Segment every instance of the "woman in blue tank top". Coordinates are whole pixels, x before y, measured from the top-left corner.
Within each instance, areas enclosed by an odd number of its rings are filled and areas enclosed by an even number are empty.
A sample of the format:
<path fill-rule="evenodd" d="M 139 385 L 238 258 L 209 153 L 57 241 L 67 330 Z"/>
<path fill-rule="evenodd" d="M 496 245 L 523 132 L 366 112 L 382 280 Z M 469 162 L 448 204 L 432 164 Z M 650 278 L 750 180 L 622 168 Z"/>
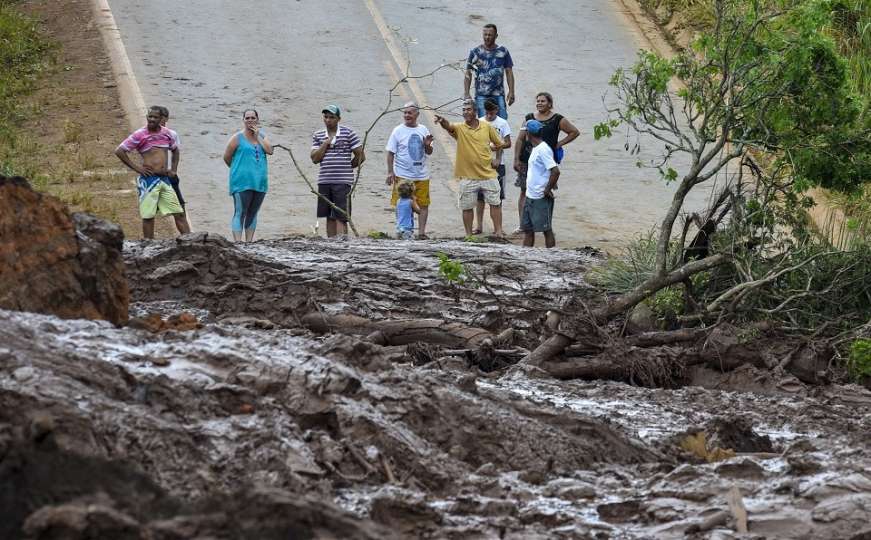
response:
<path fill-rule="evenodd" d="M 259 127 L 259 115 L 255 109 L 246 109 L 243 114 L 243 129 L 231 137 L 224 152 L 223 158 L 229 169 L 229 192 L 234 201 L 234 213 L 231 225 L 232 233 L 235 241 L 241 241 L 244 232 L 245 241 L 252 241 L 256 227 L 258 213 L 268 188 L 268 178 L 267 155 L 273 155 L 273 147 L 266 136 Z"/>

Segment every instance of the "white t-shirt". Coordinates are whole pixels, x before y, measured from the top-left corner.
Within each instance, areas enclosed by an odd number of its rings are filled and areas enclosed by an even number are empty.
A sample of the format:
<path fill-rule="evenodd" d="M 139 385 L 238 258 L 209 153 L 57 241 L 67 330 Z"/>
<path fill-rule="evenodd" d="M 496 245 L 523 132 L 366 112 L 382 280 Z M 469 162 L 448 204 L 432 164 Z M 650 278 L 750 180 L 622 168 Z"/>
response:
<path fill-rule="evenodd" d="M 536 146 L 531 151 L 528 163 L 526 198 L 535 200 L 543 198 L 545 189 L 549 181 L 550 175 L 550 169 L 557 166 L 554 158 L 552 149 L 543 141 Z"/>
<path fill-rule="evenodd" d="M 500 136 L 503 140 L 512 134 L 510 126 L 506 120 L 498 116 L 492 121 L 487 120 L 486 117 L 479 118 L 479 121 L 486 122 L 492 125 L 496 129 Z M 504 164 L 504 151 L 501 157 L 500 164 Z"/>
<path fill-rule="evenodd" d="M 430 178 L 427 166 L 427 157 L 425 151 L 424 138 L 430 134 L 428 128 L 420 124 L 413 128 L 402 124 L 393 129 L 385 149 L 394 154 L 394 172 L 396 176 L 408 179 L 421 180 Z"/>

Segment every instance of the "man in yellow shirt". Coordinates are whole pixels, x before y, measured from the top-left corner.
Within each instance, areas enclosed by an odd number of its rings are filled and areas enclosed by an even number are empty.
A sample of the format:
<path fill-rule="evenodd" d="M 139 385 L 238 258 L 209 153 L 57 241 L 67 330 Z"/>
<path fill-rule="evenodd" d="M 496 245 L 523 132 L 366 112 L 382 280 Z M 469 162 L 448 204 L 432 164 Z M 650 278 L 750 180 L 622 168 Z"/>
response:
<path fill-rule="evenodd" d="M 496 236 L 503 236 L 500 188 L 497 178 L 498 163 L 494 163 L 491 150 L 499 150 L 505 146 L 503 139 L 495 128 L 487 122 L 479 120 L 473 102 L 469 100 L 463 103 L 463 114 L 464 122 L 450 123 L 441 116 L 435 115 L 435 121 L 457 141 L 457 149 L 454 174 L 459 180 L 458 205 L 462 212 L 463 222 L 467 237 L 472 235 L 473 218 L 479 191 L 483 194 L 485 201 L 490 207 L 490 213 Z"/>

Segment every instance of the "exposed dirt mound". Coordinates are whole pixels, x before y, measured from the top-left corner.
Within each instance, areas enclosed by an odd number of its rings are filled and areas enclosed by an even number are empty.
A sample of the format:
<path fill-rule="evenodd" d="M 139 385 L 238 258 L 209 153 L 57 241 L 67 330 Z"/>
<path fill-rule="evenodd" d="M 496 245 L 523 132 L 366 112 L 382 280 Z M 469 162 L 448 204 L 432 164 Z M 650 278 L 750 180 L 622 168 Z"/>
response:
<path fill-rule="evenodd" d="M 116 324 L 122 324 L 127 321 L 129 296 L 122 255 L 123 233 L 118 226 L 84 214 L 71 215 L 58 199 L 33 191 L 25 179 L 0 177 L 0 308 L 55 314 L 64 318 L 104 319 Z"/>

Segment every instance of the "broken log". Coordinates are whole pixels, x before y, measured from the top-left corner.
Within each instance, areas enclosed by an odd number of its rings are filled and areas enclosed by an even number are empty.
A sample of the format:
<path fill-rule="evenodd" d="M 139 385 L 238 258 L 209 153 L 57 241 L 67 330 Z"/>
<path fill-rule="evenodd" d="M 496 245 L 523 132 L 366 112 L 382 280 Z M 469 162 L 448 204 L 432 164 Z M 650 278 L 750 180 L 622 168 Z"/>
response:
<path fill-rule="evenodd" d="M 667 347 L 653 349 L 645 348 L 614 346 L 595 356 L 576 358 L 571 361 L 559 362 L 546 362 L 540 367 L 557 379 L 614 380 L 649 387 L 675 387 L 685 383 L 686 369 L 690 366 L 705 363 L 705 358 L 679 349 Z"/>
<path fill-rule="evenodd" d="M 452 348 L 478 348 L 485 340 L 494 338 L 488 330 L 437 319 L 419 319 L 374 321 L 354 315 L 347 314 L 329 315 L 316 312 L 305 315 L 301 321 L 304 326 L 315 333 L 327 333 L 331 332 L 363 336 L 367 336 L 369 340 L 382 345 L 406 345 L 411 343 L 422 342 Z"/>

